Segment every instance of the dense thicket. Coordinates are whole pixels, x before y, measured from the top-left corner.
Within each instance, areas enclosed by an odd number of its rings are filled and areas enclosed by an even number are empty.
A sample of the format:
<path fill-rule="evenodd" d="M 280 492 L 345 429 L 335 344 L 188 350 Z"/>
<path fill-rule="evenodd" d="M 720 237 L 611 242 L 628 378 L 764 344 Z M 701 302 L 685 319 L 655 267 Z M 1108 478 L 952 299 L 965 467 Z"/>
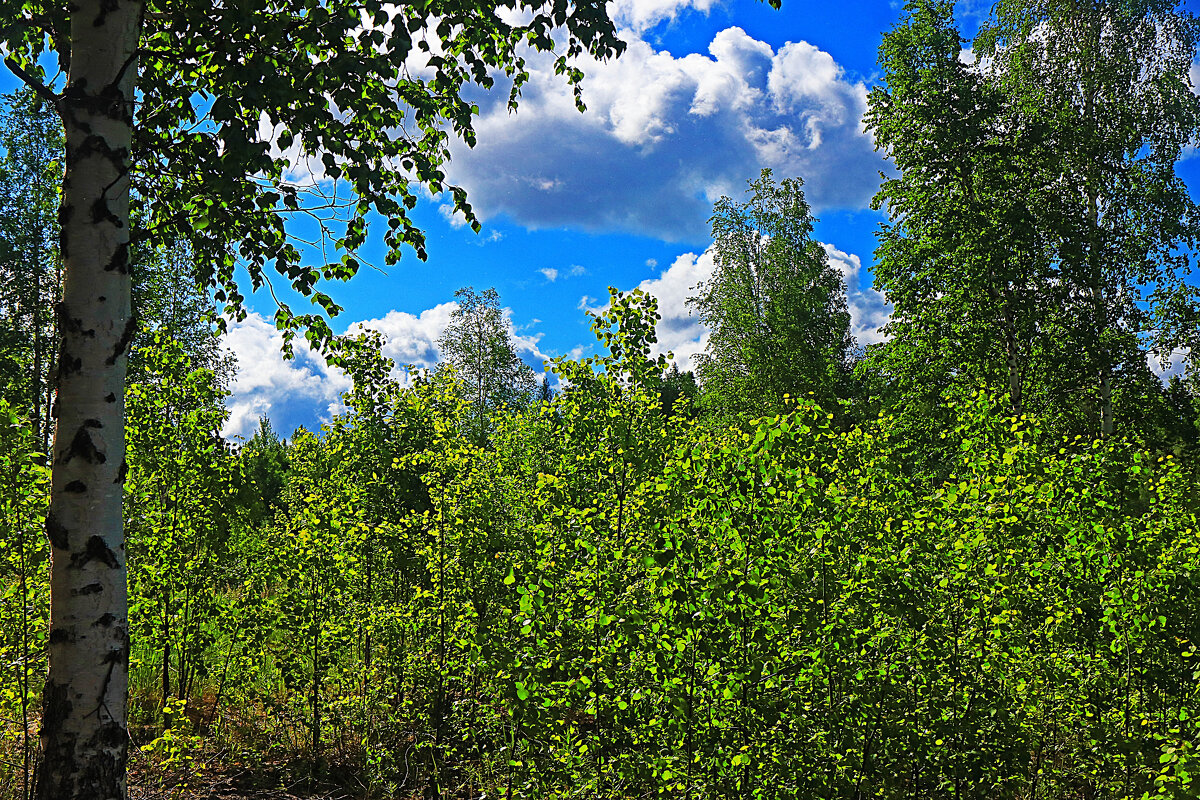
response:
<path fill-rule="evenodd" d="M 445 364 L 402 385 L 375 332 L 325 342 L 352 382 L 341 416 L 283 439 L 267 420 L 241 445 L 221 438 L 229 363 L 217 343 L 203 257 L 186 244 L 141 236 L 128 255 L 139 327 L 132 344 L 124 489 L 135 789 L 168 797 L 208 779 L 339 785 L 372 797 L 636 798 L 1190 798 L 1200 795 L 1199 395 L 1195 367 L 1163 384 L 1147 365 L 1146 354 L 1197 343 L 1195 288 L 1185 279 L 1198 215 L 1173 169 L 1200 126 L 1200 100 L 1180 91 L 1200 27 L 1170 3 L 1001 3 L 968 66 L 949 4 L 919 0 L 885 39 L 867 123 L 898 169 L 878 195 L 891 213 L 877 252 L 877 281 L 895 307 L 889 342 L 858 352 L 849 336 L 845 288 L 816 240 L 799 180 L 759 177 L 744 203 L 722 197 L 712 216 L 716 272 L 691 301 L 713 333 L 697 377 L 654 355 L 657 302 L 641 292 L 617 293 L 593 320 L 600 356 L 554 360 L 540 386 L 518 356 L 496 292 L 465 289 L 440 346 Z M 32 798 L 38 758 L 39 694 L 50 644 L 49 442 L 60 256 L 53 222 L 56 126 L 30 94 L 16 95 L 0 118 L 0 739 L 0 797 Z M 115 552 L 91 545 L 57 566 L 116 565 Z M 206 228 L 233 212 L 230 205 L 200 216 Z M 394 240 L 421 238 L 406 222 Z"/>
<path fill-rule="evenodd" d="M 147 380 L 132 388 L 129 498 L 134 715 L 147 729 L 146 756 L 193 781 L 205 747 L 262 759 L 301 755 L 315 770 L 354 767 L 383 796 L 465 788 L 507 797 L 1091 797 L 1194 796 L 1200 597 L 1194 578 L 1200 557 L 1194 477 L 1171 455 L 1153 456 L 1119 442 L 1047 441 L 1037 424 L 980 395 L 958 408 L 959 425 L 944 433 L 955 454 L 952 478 L 936 485 L 906 475 L 904 447 L 886 415 L 845 429 L 809 401 L 789 401 L 784 413 L 727 427 L 692 418 L 686 399 L 664 414 L 659 393 L 666 362 L 651 358 L 655 302 L 636 293 L 617 296 L 594 324 L 605 354 L 552 366 L 567 387 L 549 402 L 500 417 L 485 447 L 460 423 L 470 399 L 454 373 L 439 373 L 404 389 L 364 368 L 347 412 L 317 434 L 300 431 L 284 446 L 265 428 L 238 454 L 214 436 L 223 416 L 211 370 L 192 370 L 178 345 L 156 336 L 143 351 Z M 4 659 L 37 670 L 38 631 L 45 631 L 45 546 L 37 531 L 45 477 L 14 427 L 5 442 L 5 572 Z M 5 718 L 18 719 L 30 697 L 17 672 L 4 689 Z"/>

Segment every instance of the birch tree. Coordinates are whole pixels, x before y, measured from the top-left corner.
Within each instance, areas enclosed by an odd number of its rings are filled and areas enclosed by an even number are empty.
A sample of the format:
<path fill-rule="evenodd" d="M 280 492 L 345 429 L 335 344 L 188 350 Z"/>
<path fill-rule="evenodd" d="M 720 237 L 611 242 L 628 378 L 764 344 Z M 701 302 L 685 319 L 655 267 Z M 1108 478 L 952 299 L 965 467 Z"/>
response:
<path fill-rule="evenodd" d="M 1147 339 L 1165 353 L 1182 343 L 1176 320 L 1186 312 L 1194 319 L 1196 294 L 1183 281 L 1190 271 L 1188 252 L 1200 239 L 1200 212 L 1174 168 L 1188 146 L 1200 142 L 1200 98 L 1192 90 L 1189 74 L 1200 43 L 1200 22 L 1175 0 L 1145 0 L 1120 4 L 1102 0 L 1002 0 L 977 38 L 977 51 L 992 62 L 996 82 L 1012 104 L 1027 110 L 1056 158 L 1043 163 L 1035 200 L 1046 212 L 1046 228 L 1053 238 L 1066 310 L 1072 323 L 1071 354 L 1094 393 L 1100 434 L 1110 436 L 1116 431 L 1115 392 L 1143 372 Z"/>
<path fill-rule="evenodd" d="M 558 72 L 578 91 L 582 75 L 569 59 L 586 53 L 604 59 L 623 50 L 602 1 L 508 3 L 520 25 L 502 20 L 493 5 L 444 0 L 395 6 L 375 0 L 261 0 L 216 5 L 198 0 L 83 0 L 63 5 L 34 0 L 0 0 L 0 25 L 7 66 L 62 117 L 66 141 L 60 212 L 63 268 L 57 418 L 53 444 L 51 501 L 46 526 L 52 547 L 50 664 L 44 696 L 38 797 L 49 800 L 122 798 L 125 794 L 126 702 L 129 647 L 121 497 L 125 473 L 124 386 L 129 346 L 138 327 L 130 311 L 130 203 L 133 196 L 155 241 L 186 240 L 205 270 L 200 277 L 234 316 L 245 313 L 235 269 L 245 267 L 256 290 L 274 275 L 316 303 L 315 313 L 299 314 L 281 304 L 276 321 L 290 332 L 302 327 L 318 343 L 331 335 L 324 316 L 340 310 L 320 282 L 353 277 L 371 214 L 387 219 L 383 238 L 392 264 L 407 246 L 424 258 L 424 237 L 410 217 L 418 187 L 449 194 L 455 207 L 478 226 L 462 189 L 446 185 L 443 168 L 451 135 L 473 144 L 475 107 L 461 92 L 470 83 L 490 89 L 500 73 L 510 80 L 509 104 L 514 107 L 526 76 L 524 55 L 529 49 L 554 52 Z M 331 254 L 325 263 L 307 264 L 288 228 L 289 217 L 316 212 Z M 287 179 L 289 166 L 307 159 L 336 191 L 314 201 Z M 41 66 L 53 56 L 64 79 L 48 78 Z"/>
<path fill-rule="evenodd" d="M 1053 335 L 1045 321 L 1056 285 L 1051 270 L 1049 237 L 1033 209 L 1031 193 L 1040 164 L 1050 157 L 1026 115 L 1011 107 L 984 73 L 959 59 L 966 41 L 955 26 L 950 2 L 915 2 L 895 28 L 884 36 L 878 56 L 885 80 L 870 91 L 865 121 L 877 144 L 897 168 L 897 174 L 883 182 L 872 206 L 886 209 L 891 220 L 880 230 L 875 269 L 875 287 L 884 292 L 894 309 L 885 329 L 893 339 L 871 353 L 870 364 L 888 376 L 905 401 L 899 410 L 910 428 L 940 424 L 938 409 L 947 396 L 982 385 L 1007 394 L 1012 412 L 1022 414 L 1028 405 L 1029 379 L 1043 365 L 1045 339 Z"/>
<path fill-rule="evenodd" d="M 950 2 L 910 2 L 905 18 L 885 38 L 879 55 L 886 79 L 870 93 L 867 125 L 900 173 L 884 183 L 874 202 L 890 212 L 876 255 L 876 284 L 896 307 L 887 329 L 894 338 L 872 354 L 871 362 L 903 398 L 901 414 L 918 429 L 945 424 L 946 399 L 983 387 L 1009 396 L 1012 411 L 1046 414 L 1071 433 L 1113 436 L 1123 406 L 1128 429 L 1138 429 L 1144 398 L 1163 391 L 1146 364 L 1148 351 L 1164 353 L 1197 340 L 1197 292 L 1186 280 L 1200 230 L 1200 213 L 1174 167 L 1200 132 L 1200 99 L 1191 90 L 1188 74 L 1200 37 L 1196 20 L 1167 0 L 1127 4 L 1073 0 L 1011 0 L 998 4 L 975 43 L 975 64 L 965 64 Z"/>
<path fill-rule="evenodd" d="M 699 357 L 698 373 L 706 393 L 721 409 L 751 413 L 771 413 L 778 409 L 785 394 L 797 397 L 812 393 L 822 405 L 834 409 L 838 395 L 845 390 L 853 349 L 844 279 L 830 264 L 822 245 L 812 238 L 813 219 L 797 178 L 776 183 L 765 169 L 757 180 L 748 182 L 748 200 L 742 204 L 723 196 L 715 205 L 711 220 L 715 268 L 712 277 L 696 288 L 698 293 L 687 301 L 710 331 L 709 352 Z"/>
<path fill-rule="evenodd" d="M 438 347 L 446 361 L 456 369 L 458 376 L 464 383 L 464 392 L 470 403 L 470 418 L 468 424 L 473 430 L 473 437 L 480 445 L 486 441 L 493 414 L 505 406 L 525 405 L 532 398 L 537 385 L 533 372 L 519 357 L 495 289 L 491 287 L 478 294 L 471 286 L 456 291 L 458 307 L 451 315 L 450 322 L 438 341 Z"/>

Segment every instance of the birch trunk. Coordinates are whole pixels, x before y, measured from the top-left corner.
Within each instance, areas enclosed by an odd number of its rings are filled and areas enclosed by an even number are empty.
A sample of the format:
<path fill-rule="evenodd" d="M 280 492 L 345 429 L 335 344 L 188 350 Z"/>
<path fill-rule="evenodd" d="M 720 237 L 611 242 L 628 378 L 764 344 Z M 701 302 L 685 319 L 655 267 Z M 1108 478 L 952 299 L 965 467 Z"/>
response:
<path fill-rule="evenodd" d="M 44 690 L 41 741 L 43 759 L 37 779 L 36 796 L 42 800 L 122 800 L 126 795 L 125 773 L 128 744 L 126 705 L 129 648 L 122 496 L 125 473 L 124 384 L 128 349 L 134 332 L 128 262 L 129 228 L 129 172 L 137 46 L 144 9 L 140 0 L 75 0 L 71 9 L 71 58 L 67 84 L 58 107 L 64 122 L 66 158 L 60 213 L 64 284 L 57 320 L 61 331 L 50 509 L 45 527 L 52 546 L 49 672 Z"/>

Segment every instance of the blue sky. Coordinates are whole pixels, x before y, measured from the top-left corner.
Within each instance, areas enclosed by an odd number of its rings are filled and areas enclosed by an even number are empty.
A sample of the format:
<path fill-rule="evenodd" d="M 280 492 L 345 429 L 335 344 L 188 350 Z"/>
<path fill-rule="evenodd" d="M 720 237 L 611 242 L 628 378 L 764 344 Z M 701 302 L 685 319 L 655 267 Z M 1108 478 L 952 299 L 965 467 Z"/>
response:
<path fill-rule="evenodd" d="M 597 306 L 609 287 L 650 289 L 660 300 L 660 341 L 685 367 L 703 346 L 704 333 L 683 302 L 711 267 L 707 221 L 714 200 L 723 194 L 738 195 L 762 167 L 772 167 L 777 177 L 802 177 L 819 222 L 815 233 L 847 276 L 860 339 L 874 341 L 886 311 L 881 297 L 870 291 L 869 264 L 880 216 L 866 207 L 886 166 L 861 128 L 866 92 L 877 80 L 876 54 L 880 39 L 901 13 L 888 2 L 788 2 L 777 12 L 765 3 L 731 0 L 617 0 L 610 4 L 629 47 L 616 63 L 584 65 L 586 114 L 575 111 L 568 92 L 545 61 L 534 60 L 520 111 L 506 114 L 501 93 L 479 97 L 478 145 L 456 148 L 448 176 L 465 187 L 485 226 L 479 235 L 449 217 L 439 198 L 422 204 L 415 217 L 428 233 L 428 262 L 409 257 L 382 272 L 368 269 L 331 292 L 345 309 L 334 328 L 364 324 L 389 336 L 386 352 L 399 363 L 432 364 L 437 356 L 434 343 L 453 306 L 448 305 L 459 286 L 496 287 L 506 307 L 524 358 L 539 371 L 544 357 L 593 351 L 585 308 Z M 254 316 L 230 335 L 242 367 L 231 404 L 230 434 L 248 433 L 258 413 L 268 413 L 282 432 L 330 414 L 345 380 L 305 354 L 289 365 L 273 357 L 275 336 L 268 323 Z M 269 298 L 254 297 L 250 305 L 268 320 L 273 309 Z M 382 266 L 377 245 L 364 254 Z"/>
<path fill-rule="evenodd" d="M 882 36 L 901 16 L 903 4 L 879 0 L 785 0 L 780 11 L 755 0 L 612 0 L 609 6 L 629 47 L 617 62 L 583 65 L 586 113 L 580 114 L 547 59 L 534 59 L 518 113 L 506 113 L 503 92 L 479 96 L 478 145 L 456 147 L 448 177 L 466 188 L 484 227 L 478 235 L 449 216 L 443 202 L 434 198 L 418 207 L 416 218 L 428 234 L 428 262 L 409 257 L 382 272 L 368 269 L 331 292 L 345 309 L 334 325 L 339 332 L 358 325 L 382 331 L 389 339 L 385 352 L 399 364 L 431 365 L 437 361 L 436 340 L 450 315 L 455 290 L 465 285 L 497 288 L 523 356 L 540 373 L 543 358 L 595 350 L 584 309 L 597 306 L 609 287 L 646 289 L 660 299 L 659 344 L 686 368 L 705 345 L 705 331 L 689 313 L 684 300 L 711 269 L 707 220 L 714 200 L 724 193 L 737 197 L 764 166 L 780 177 L 801 177 L 818 220 L 815 235 L 845 275 L 855 334 L 863 344 L 879 341 L 887 304 L 870 288 L 875 232 L 884 217 L 867 206 L 886 165 L 861 127 L 866 91 L 880 79 L 876 58 Z M 277 357 L 278 336 L 267 322 L 274 309 L 270 297 L 253 297 L 250 305 L 261 314 L 234 329 L 229 341 L 240 362 L 226 433 L 248 435 L 260 413 L 269 414 L 282 433 L 313 424 L 335 412 L 346 379 L 309 354 L 287 363 Z M 955 9 L 963 35 L 971 36 L 991 4 L 968 0 Z M 1192 158 L 1181 170 L 1200 189 L 1200 159 Z M 366 250 L 367 259 L 383 265 L 379 244 Z"/>
<path fill-rule="evenodd" d="M 888 308 L 871 287 L 871 259 L 881 215 L 867 208 L 882 170 L 888 169 L 860 125 L 867 90 L 880 80 L 875 57 L 882 36 L 902 14 L 901 5 L 883 0 L 785 0 L 781 11 L 754 0 L 611 0 L 609 7 L 629 48 L 619 61 L 583 64 L 586 113 L 580 114 L 547 58 L 533 58 L 519 113 L 505 112 L 505 91 L 479 95 L 478 146 L 456 146 L 448 171 L 450 180 L 466 188 L 484 227 L 478 235 L 450 216 L 442 198 L 426 198 L 414 214 L 428 235 L 429 260 L 422 263 L 411 254 L 386 269 L 377 240 L 363 254 L 384 271 L 365 269 L 353 280 L 327 289 L 346 310 L 333 324 L 338 331 L 367 326 L 388 336 L 385 352 L 399 364 L 431 365 L 437 361 L 436 340 L 450 315 L 455 290 L 468 285 L 497 288 L 523 357 L 540 372 L 543 358 L 594 351 L 584 308 L 597 306 L 609 287 L 648 289 L 660 300 L 660 342 L 685 368 L 704 345 L 705 333 L 684 305 L 691 288 L 711 270 L 707 217 L 720 194 L 740 196 L 747 181 L 769 166 L 777 178 L 801 177 L 817 218 L 816 235 L 846 277 L 854 331 L 862 344 L 878 341 Z M 302 348 L 290 363 L 279 356 L 280 337 L 269 322 L 275 309 L 268 294 L 250 297 L 251 317 L 233 328 L 227 341 L 241 365 L 230 396 L 229 436 L 251 434 L 259 414 L 268 414 L 281 432 L 318 424 L 336 410 L 347 380 Z M 989 6 L 981 0 L 967 0 L 956 7 L 960 28 L 970 37 Z M 1179 168 L 1195 192 L 1200 190 L 1200 158 L 1192 157 Z M 296 164 L 296 179 L 310 179 L 303 164 Z M 10 89 L 11 76 L 5 75 L 0 89 Z"/>

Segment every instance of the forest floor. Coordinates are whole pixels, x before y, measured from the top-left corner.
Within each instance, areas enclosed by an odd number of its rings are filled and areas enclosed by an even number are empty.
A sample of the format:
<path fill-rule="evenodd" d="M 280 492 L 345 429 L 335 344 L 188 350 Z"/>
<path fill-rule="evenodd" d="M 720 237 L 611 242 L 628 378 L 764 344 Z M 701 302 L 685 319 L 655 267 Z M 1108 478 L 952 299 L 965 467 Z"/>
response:
<path fill-rule="evenodd" d="M 358 771 L 351 766 L 326 765 L 319 776 L 313 777 L 310 763 L 282 757 L 272 759 L 261 755 L 240 754 L 200 739 L 183 762 L 168 766 L 154 756 L 131 748 L 128 777 L 129 800 L 382 800 L 385 796 L 359 779 Z M 409 795 L 386 795 L 387 800 L 408 800 Z"/>
<path fill-rule="evenodd" d="M 130 800 L 359 800 L 375 797 L 364 787 L 353 788 L 325 780 L 300 778 L 286 764 L 274 765 L 241 762 L 227 753 L 214 753 L 207 758 L 183 769 L 163 769 L 143 758 L 131 759 L 128 780 Z"/>
<path fill-rule="evenodd" d="M 319 776 L 313 778 L 311 762 L 304 753 L 237 752 L 206 737 L 182 738 L 174 750 L 147 752 L 140 747 L 153 742 L 158 732 L 152 726 L 135 724 L 130 727 L 131 740 L 128 767 L 128 800 L 418 800 L 422 793 L 390 793 L 363 782 L 361 764 L 323 763 Z M 19 767 L 20 754 L 13 746 L 19 741 L 10 730 L 3 730 L 0 745 L 0 800 L 16 800 L 24 795 Z M 478 794 L 448 794 L 448 800 L 472 800 Z M 31 719 L 30 736 L 36 737 L 37 719 Z"/>

